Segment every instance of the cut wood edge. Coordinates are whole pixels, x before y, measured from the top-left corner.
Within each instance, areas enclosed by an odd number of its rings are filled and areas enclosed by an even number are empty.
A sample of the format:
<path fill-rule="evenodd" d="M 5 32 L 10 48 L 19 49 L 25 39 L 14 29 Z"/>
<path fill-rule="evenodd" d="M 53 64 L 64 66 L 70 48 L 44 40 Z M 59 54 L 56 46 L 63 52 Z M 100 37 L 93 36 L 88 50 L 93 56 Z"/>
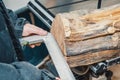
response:
<path fill-rule="evenodd" d="M 63 34 L 65 34 L 64 29 L 65 28 L 60 26 L 63 26 L 63 22 L 60 16 L 62 15 L 60 14 L 58 14 L 55 18 L 52 24 L 52 27 L 51 32 L 58 44 L 62 52 L 62 54 L 63 52 L 65 56 L 66 54 L 65 40 L 63 39 L 65 39 L 65 35 Z M 55 29 L 58 28 L 60 29 Z M 59 33 L 59 34 L 58 35 L 58 33 Z"/>
<path fill-rule="evenodd" d="M 106 60 L 120 56 L 119 52 L 120 50 L 108 50 L 106 51 L 97 52 L 90 54 L 85 54 L 73 56 L 67 57 L 65 57 L 70 67 L 84 66 L 90 65 L 96 63 Z"/>

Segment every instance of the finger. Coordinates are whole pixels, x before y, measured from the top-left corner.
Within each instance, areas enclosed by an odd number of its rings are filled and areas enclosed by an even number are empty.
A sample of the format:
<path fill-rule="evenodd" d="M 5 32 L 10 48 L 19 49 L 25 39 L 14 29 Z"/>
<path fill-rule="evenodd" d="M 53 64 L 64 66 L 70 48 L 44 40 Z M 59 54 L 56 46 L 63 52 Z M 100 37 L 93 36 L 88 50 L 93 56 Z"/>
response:
<path fill-rule="evenodd" d="M 56 77 L 56 80 L 62 80 L 60 78 Z"/>
<path fill-rule="evenodd" d="M 34 48 L 36 46 L 34 45 L 28 45 L 32 48 Z"/>
<path fill-rule="evenodd" d="M 40 46 L 41 44 L 42 43 L 39 43 L 35 44 L 35 46 Z"/>

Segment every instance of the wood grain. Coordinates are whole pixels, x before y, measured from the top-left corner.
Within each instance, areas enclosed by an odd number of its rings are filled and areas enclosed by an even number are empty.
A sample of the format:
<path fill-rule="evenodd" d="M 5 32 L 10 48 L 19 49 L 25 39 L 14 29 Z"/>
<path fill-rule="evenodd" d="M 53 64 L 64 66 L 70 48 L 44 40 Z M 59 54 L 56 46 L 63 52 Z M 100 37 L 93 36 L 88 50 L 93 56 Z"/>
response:
<path fill-rule="evenodd" d="M 116 5 L 118 6 L 115 6 L 98 10 L 81 10 L 65 13 L 63 13 L 57 14 L 52 24 L 52 27 L 51 32 L 55 38 L 61 50 L 66 58 L 68 62 L 71 67 L 79 66 L 92 64 L 95 63 L 108 59 L 115 57 L 115 55 L 119 54 L 120 44 L 120 5 Z"/>

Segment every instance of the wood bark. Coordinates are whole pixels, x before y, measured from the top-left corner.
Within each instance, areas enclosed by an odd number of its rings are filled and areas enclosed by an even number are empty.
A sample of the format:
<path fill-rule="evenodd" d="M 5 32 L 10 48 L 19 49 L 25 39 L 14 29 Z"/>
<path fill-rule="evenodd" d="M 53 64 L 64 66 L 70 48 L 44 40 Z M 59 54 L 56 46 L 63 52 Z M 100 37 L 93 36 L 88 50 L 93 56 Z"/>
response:
<path fill-rule="evenodd" d="M 92 11 L 86 10 L 82 10 L 65 13 L 58 14 L 53 22 L 51 32 L 55 38 L 58 43 L 59 46 L 62 51 L 68 62 L 72 67 L 77 66 L 79 66 L 91 64 L 105 60 L 113 57 L 119 53 L 120 45 L 119 47 L 120 40 L 119 42 L 120 36 L 120 5 L 116 5 L 118 6 L 114 6 L 107 8 L 106 8 L 99 10 L 90 10 Z"/>

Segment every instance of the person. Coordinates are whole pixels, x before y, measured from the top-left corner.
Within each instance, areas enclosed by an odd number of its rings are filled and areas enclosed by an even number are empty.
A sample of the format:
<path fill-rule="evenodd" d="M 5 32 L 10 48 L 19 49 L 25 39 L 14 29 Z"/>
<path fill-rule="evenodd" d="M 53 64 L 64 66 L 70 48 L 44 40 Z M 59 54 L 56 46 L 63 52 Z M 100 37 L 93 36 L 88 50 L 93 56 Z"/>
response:
<path fill-rule="evenodd" d="M 0 80 L 50 80 L 52 79 L 47 79 L 45 74 L 44 74 L 45 72 L 49 73 L 48 71 L 44 69 L 42 70 L 36 68 L 36 67 L 29 63 L 24 61 L 18 61 L 16 57 L 16 53 L 13 46 L 10 35 L 8 31 L 5 19 L 4 14 L 2 11 L 2 9 L 0 6 L 0 21 L 1 19 L 0 24 Z M 17 15 L 10 10 L 7 10 L 8 14 L 9 14 L 10 18 L 13 23 L 16 35 L 17 38 L 21 38 L 23 36 L 28 36 L 32 34 L 37 34 L 43 36 L 43 35 L 47 35 L 47 31 L 44 30 L 36 26 L 29 23 L 26 19 L 22 18 L 18 18 Z M 37 45 L 30 45 L 30 47 L 34 48 Z M 56 80 L 58 80 L 60 79 L 55 77 Z M 1 3 L 2 0 L 0 0 Z M 50 74 L 52 75 L 51 72 Z"/>

